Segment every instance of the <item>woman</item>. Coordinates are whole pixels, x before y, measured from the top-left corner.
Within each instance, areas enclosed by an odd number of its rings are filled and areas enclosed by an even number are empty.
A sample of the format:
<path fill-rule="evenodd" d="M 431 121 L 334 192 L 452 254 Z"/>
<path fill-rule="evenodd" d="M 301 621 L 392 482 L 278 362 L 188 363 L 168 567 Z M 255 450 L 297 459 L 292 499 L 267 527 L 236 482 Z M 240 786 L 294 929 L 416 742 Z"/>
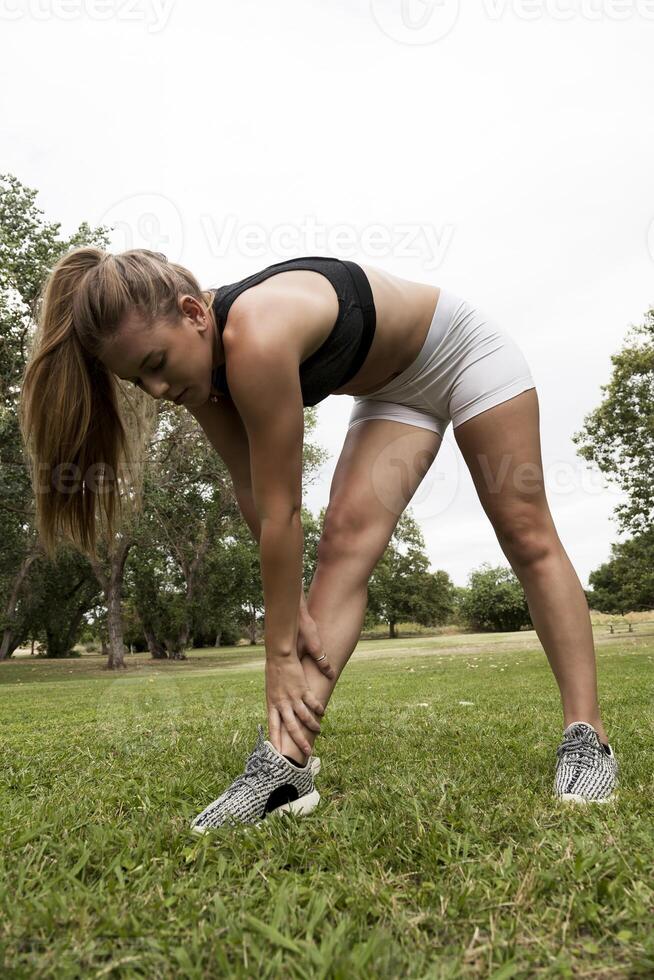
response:
<path fill-rule="evenodd" d="M 526 360 L 513 340 L 479 310 L 445 289 L 398 278 L 373 267 L 329 257 L 304 257 L 277 263 L 235 283 L 204 292 L 190 272 L 157 253 L 137 249 L 114 255 L 86 246 L 66 254 L 54 267 L 45 286 L 36 342 L 25 373 L 21 411 L 23 431 L 36 471 L 54 473 L 62 463 L 76 463 L 84 474 L 105 463 L 116 474 L 129 454 L 117 407 L 114 375 L 137 385 L 153 397 L 173 400 L 193 413 L 230 471 L 241 511 L 259 543 L 265 604 L 266 690 L 270 741 L 260 736 L 243 775 L 196 817 L 192 828 L 200 832 L 230 820 L 255 821 L 275 810 L 311 811 L 318 801 L 311 752 L 328 699 L 359 638 L 367 602 L 367 583 L 401 515 L 437 454 L 449 423 L 502 549 L 525 590 L 532 620 L 560 688 L 565 729 L 559 746 L 554 791 L 561 800 L 608 800 L 617 782 L 617 764 L 599 715 L 591 622 L 584 592 L 555 529 L 543 484 L 537 392 Z M 333 478 L 315 573 L 306 602 L 302 590 L 301 474 L 304 408 L 334 393 L 355 396 L 348 430 Z M 52 481 L 36 495 L 38 530 L 47 549 L 62 531 L 86 551 L 93 548 L 96 509 L 105 514 L 113 529 L 114 497 L 92 483 L 76 494 Z"/>

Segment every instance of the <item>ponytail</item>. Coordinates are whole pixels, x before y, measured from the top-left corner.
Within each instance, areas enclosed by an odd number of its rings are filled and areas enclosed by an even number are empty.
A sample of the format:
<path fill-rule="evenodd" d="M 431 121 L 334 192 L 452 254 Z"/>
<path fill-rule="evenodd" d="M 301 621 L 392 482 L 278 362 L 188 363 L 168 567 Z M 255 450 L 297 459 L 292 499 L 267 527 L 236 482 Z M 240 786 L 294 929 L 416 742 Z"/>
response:
<path fill-rule="evenodd" d="M 111 542 L 123 513 L 120 485 L 130 482 L 138 461 L 134 456 L 143 450 L 141 435 L 122 419 L 119 404 L 126 396 L 126 387 L 98 358 L 105 343 L 117 331 L 125 314 L 137 308 L 149 325 L 157 317 L 173 319 L 179 316 L 178 297 L 182 291 L 202 300 L 201 288 L 188 269 L 167 262 L 164 255 L 140 248 L 115 255 L 91 246 L 73 249 L 56 262 L 41 292 L 35 339 L 23 374 L 19 411 L 20 428 L 30 464 L 35 499 L 37 532 L 47 557 L 54 558 L 59 537 L 93 558 L 97 558 L 97 518 L 104 527 L 102 533 Z M 149 395 L 133 390 L 135 398 L 150 403 Z"/>

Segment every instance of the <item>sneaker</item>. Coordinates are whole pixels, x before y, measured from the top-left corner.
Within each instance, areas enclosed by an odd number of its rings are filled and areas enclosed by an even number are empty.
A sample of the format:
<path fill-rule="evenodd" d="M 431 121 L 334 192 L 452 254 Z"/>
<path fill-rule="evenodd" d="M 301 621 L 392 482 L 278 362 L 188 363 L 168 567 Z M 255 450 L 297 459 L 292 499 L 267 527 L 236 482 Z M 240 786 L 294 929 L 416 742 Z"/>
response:
<path fill-rule="evenodd" d="M 310 764 L 314 777 L 317 776 L 320 771 L 321 767 L 321 761 L 320 757 L 311 755 L 308 760 Z"/>
<path fill-rule="evenodd" d="M 303 767 L 295 766 L 279 753 L 268 740 L 264 740 L 262 727 L 258 725 L 258 738 L 255 747 L 247 761 L 244 773 L 236 778 L 226 791 L 200 813 L 191 823 L 191 830 L 200 834 L 229 822 L 244 823 L 258 823 L 271 813 L 293 812 L 299 814 L 307 814 L 315 808 L 319 801 L 320 797 L 314 786 L 314 768 L 310 758 Z"/>
<path fill-rule="evenodd" d="M 565 729 L 562 742 L 557 749 L 557 765 L 554 786 L 554 795 L 562 800 L 574 802 L 606 802 L 612 799 L 618 778 L 618 764 L 611 746 L 604 747 L 594 727 L 586 722 L 574 722 Z"/>

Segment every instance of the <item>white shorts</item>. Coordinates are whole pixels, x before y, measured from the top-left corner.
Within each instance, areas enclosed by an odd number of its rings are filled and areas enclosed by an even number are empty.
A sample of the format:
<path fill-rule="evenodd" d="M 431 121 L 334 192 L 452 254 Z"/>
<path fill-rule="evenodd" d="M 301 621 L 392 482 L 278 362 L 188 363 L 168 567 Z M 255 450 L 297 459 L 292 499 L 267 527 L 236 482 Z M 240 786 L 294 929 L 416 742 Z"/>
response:
<path fill-rule="evenodd" d="M 515 341 L 488 316 L 450 291 L 441 289 L 435 312 L 423 346 L 414 361 L 404 371 L 378 391 L 366 396 L 356 396 L 347 428 L 363 420 L 377 418 L 395 420 L 434 430 L 443 437 L 450 420 L 454 428 L 474 416 L 535 386 L 528 363 Z"/>

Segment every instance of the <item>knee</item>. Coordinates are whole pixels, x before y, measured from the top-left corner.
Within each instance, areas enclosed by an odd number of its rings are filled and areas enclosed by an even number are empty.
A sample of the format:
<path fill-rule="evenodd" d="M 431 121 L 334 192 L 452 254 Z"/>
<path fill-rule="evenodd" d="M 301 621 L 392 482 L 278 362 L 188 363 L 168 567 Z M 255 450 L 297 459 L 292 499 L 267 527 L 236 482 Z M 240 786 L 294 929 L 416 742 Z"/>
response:
<path fill-rule="evenodd" d="M 318 546 L 318 558 L 323 561 L 336 558 L 341 558 L 345 555 L 356 552 L 365 528 L 363 517 L 355 508 L 339 508 L 329 507 L 326 512 L 322 532 Z"/>
<path fill-rule="evenodd" d="M 560 547 L 560 542 L 552 521 L 543 521 L 542 515 L 523 513 L 512 517 L 509 521 L 496 528 L 496 533 L 505 553 L 512 563 L 521 567 L 533 565 L 547 558 Z"/>
<path fill-rule="evenodd" d="M 318 559 L 323 562 L 351 559 L 360 560 L 362 565 L 373 567 L 387 546 L 391 531 L 380 528 L 371 520 L 370 516 L 355 506 L 331 507 L 327 509 L 317 554 Z"/>

